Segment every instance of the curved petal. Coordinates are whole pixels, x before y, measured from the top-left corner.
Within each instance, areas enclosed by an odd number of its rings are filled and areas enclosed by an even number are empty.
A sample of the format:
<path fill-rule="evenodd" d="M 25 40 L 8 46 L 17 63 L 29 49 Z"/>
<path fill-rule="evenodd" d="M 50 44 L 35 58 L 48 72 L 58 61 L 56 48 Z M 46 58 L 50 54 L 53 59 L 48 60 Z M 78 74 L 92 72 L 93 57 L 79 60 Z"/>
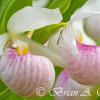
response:
<path fill-rule="evenodd" d="M 21 10 L 17 12 L 13 15 L 11 17 L 8 22 L 7 27 L 8 31 L 15 33 L 20 33 L 28 31 L 30 31 L 43 27 L 48 25 L 55 24 L 59 23 L 62 19 L 62 16 L 59 9 L 48 9 L 44 8 L 32 7 L 26 7 Z"/>
<path fill-rule="evenodd" d="M 56 82 L 54 90 L 56 90 L 54 92 L 56 96 L 56 100 L 92 100 L 87 98 L 91 95 L 89 90 L 89 94 L 88 91 L 86 95 L 85 92 L 86 90 L 87 92 L 90 88 L 90 87 L 82 85 L 71 79 L 67 71 L 68 70 L 64 70 L 58 77 L 57 81 Z M 83 94 L 87 96 L 82 96 Z"/>
<path fill-rule="evenodd" d="M 36 93 L 40 92 L 41 94 L 41 91 L 45 93 L 42 95 L 45 95 L 53 86 L 55 78 L 55 74 L 54 67 L 50 60 L 49 61 L 46 57 L 33 55 L 30 54 L 26 55 L 18 56 L 16 51 L 14 49 L 8 48 L 5 52 L 1 59 L 0 64 L 0 76 L 2 81 L 13 91 L 19 95 L 27 97 L 31 97 L 38 96 L 38 94 Z M 41 90 L 39 91 L 40 87 L 41 89 L 42 87 L 43 91 Z"/>
<path fill-rule="evenodd" d="M 0 36 L 0 56 L 3 54 L 5 46 L 7 42 L 8 37 L 7 39 L 8 35 L 5 33 L 1 35 Z"/>
<path fill-rule="evenodd" d="M 75 35 L 72 33 L 71 28 L 68 27 L 64 29 L 60 29 L 57 33 L 54 33 L 56 34 L 52 36 L 49 42 L 49 46 L 48 44 L 49 48 L 50 48 L 57 52 L 59 56 L 60 56 L 63 61 L 65 66 L 67 67 L 69 66 L 67 66 L 69 62 L 73 59 L 77 59 L 78 49 L 77 51 L 76 45 L 77 44 L 73 45 L 73 39 L 75 39 Z"/>

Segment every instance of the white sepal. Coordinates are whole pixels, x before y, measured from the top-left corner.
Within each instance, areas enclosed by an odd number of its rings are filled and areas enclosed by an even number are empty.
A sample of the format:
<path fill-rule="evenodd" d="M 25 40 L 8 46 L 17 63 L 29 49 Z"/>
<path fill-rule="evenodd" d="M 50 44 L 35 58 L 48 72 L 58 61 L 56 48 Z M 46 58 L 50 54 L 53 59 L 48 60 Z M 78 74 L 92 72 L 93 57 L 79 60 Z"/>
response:
<path fill-rule="evenodd" d="M 62 19 L 62 16 L 59 9 L 58 8 L 56 9 L 38 8 L 40 7 L 26 7 L 17 12 L 13 15 L 11 17 L 8 22 L 7 27 L 8 31 L 12 32 L 13 33 L 22 33 L 28 31 L 36 30 L 37 29 L 48 25 L 55 24 L 59 23 Z"/>

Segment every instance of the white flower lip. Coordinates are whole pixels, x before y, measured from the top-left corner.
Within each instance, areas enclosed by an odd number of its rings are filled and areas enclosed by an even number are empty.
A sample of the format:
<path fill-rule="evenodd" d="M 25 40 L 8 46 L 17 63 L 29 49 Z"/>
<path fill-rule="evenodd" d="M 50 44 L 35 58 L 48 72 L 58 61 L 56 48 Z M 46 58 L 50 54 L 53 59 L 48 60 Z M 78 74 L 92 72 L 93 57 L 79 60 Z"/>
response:
<path fill-rule="evenodd" d="M 36 92 L 36 88 L 37 90 L 40 86 L 43 87 L 46 91 L 46 95 L 48 92 L 48 90 L 52 88 L 55 80 L 55 72 L 54 67 L 52 63 L 48 58 L 41 56 L 33 55 L 29 54 L 24 56 L 20 56 L 20 58 L 16 53 L 14 49 L 8 48 L 10 49 L 7 49 L 1 59 L 0 64 L 1 68 L 0 66 L 0 77 L 3 82 L 13 91 L 19 95 L 26 97 L 32 97 L 37 96 L 35 92 Z"/>

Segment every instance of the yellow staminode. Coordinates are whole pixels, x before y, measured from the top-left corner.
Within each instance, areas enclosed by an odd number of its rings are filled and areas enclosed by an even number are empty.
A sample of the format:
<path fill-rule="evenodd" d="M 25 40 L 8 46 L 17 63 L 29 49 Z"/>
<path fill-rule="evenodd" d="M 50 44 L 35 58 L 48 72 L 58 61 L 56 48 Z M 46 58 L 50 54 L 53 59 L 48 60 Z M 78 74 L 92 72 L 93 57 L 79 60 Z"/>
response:
<path fill-rule="evenodd" d="M 29 51 L 29 49 L 27 47 L 23 48 L 23 49 L 18 47 L 17 49 L 16 47 L 16 50 L 19 56 L 20 55 L 27 55 Z"/>
<path fill-rule="evenodd" d="M 29 52 L 29 48 L 27 43 L 19 40 L 15 40 L 13 46 L 16 50 L 18 55 L 27 55 Z M 28 32 L 27 36 L 30 40 L 32 36 L 34 31 L 30 31 L 31 32 Z"/>
<path fill-rule="evenodd" d="M 82 43 L 83 39 L 82 34 L 79 34 L 77 37 L 78 42 Z"/>
<path fill-rule="evenodd" d="M 16 45 L 17 44 L 16 52 L 17 50 L 18 55 L 27 55 L 29 53 L 29 49 L 27 44 L 21 41 L 17 41 Z M 28 32 L 27 36 L 30 40 L 32 36 L 34 31 L 30 31 L 31 32 Z"/>
<path fill-rule="evenodd" d="M 83 37 L 82 33 L 78 30 L 74 30 L 75 35 L 78 42 L 81 43 L 83 42 Z"/>
<path fill-rule="evenodd" d="M 29 48 L 27 43 L 19 40 L 15 40 L 17 41 L 14 41 L 14 43 L 12 47 L 16 49 L 18 55 L 27 55 L 29 52 Z"/>

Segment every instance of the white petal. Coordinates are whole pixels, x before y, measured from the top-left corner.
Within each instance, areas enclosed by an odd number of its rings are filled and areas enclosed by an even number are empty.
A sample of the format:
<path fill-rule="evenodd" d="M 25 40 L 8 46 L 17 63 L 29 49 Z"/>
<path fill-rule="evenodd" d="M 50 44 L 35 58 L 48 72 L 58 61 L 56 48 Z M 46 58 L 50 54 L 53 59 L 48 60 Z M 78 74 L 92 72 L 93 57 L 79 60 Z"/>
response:
<path fill-rule="evenodd" d="M 34 1 L 33 2 L 33 6 L 40 7 L 44 7 L 48 4 L 49 0 L 36 0 Z"/>
<path fill-rule="evenodd" d="M 75 44 L 75 46 L 71 43 L 73 43 L 73 40 L 75 37 L 74 33 L 72 33 L 71 28 L 67 27 L 66 29 L 60 29 L 56 34 L 55 32 L 54 37 L 53 35 L 49 42 L 49 45 L 48 46 L 55 51 L 57 51 L 55 52 L 59 54 L 58 55 L 62 58 L 65 65 L 68 65 L 68 63 L 74 56 L 76 59 L 76 55 L 78 52 L 76 46 Z"/>
<path fill-rule="evenodd" d="M 48 44 L 49 48 L 50 48 L 57 52 L 58 46 L 60 35 L 63 29 L 62 27 L 61 29 L 60 29 L 52 36 L 51 37 L 48 42 Z"/>
<path fill-rule="evenodd" d="M 55 24 L 59 23 L 62 19 L 62 16 L 59 9 L 48 9 L 44 8 L 32 7 L 26 7 L 21 10 L 17 12 L 13 15 L 12 16 L 9 20 L 7 26 L 8 31 L 15 33 L 20 33 L 28 31 L 30 31 L 43 27 L 48 25 Z"/>
<path fill-rule="evenodd" d="M 8 37 L 7 39 L 8 35 L 6 33 L 1 35 L 0 36 L 0 57 L 3 53 L 3 51 L 6 44 Z"/>

